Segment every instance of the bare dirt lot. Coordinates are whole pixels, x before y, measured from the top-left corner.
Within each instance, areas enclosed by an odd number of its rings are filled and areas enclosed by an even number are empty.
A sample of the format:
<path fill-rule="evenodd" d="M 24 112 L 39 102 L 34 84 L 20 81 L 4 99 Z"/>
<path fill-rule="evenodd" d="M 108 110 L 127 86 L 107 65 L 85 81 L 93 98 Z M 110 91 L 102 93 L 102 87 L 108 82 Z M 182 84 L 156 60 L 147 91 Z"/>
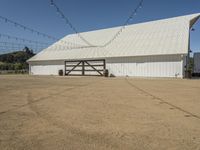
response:
<path fill-rule="evenodd" d="M 200 150 L 200 80 L 150 79 L 120 78 L 74 77 L 26 76 L 0 76 L 0 150 L 63 150 L 67 149 L 78 150 L 88 150 L 92 149 L 99 150 L 109 149 L 124 150 Z"/>

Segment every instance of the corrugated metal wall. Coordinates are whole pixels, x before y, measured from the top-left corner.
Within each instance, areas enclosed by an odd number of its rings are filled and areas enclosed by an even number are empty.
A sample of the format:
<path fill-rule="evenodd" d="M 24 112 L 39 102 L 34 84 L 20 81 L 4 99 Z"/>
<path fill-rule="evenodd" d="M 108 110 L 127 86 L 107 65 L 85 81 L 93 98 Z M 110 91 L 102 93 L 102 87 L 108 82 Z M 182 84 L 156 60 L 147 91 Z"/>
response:
<path fill-rule="evenodd" d="M 58 75 L 58 70 L 63 69 L 64 71 L 64 62 L 62 61 L 41 61 L 39 62 L 31 62 L 30 65 L 30 74 L 35 75 Z"/>
<path fill-rule="evenodd" d="M 107 59 L 106 62 L 106 67 L 109 71 L 111 73 L 116 76 L 127 76 L 146 77 L 183 77 L 183 61 L 181 55 L 169 55 L 165 56 L 151 56 L 139 57 L 119 58 L 115 58 Z"/>
<path fill-rule="evenodd" d="M 110 71 L 108 72 L 116 76 L 126 76 L 147 77 L 178 77 L 182 78 L 183 76 L 184 61 L 182 56 L 180 55 L 165 55 L 161 56 L 152 56 L 132 57 L 111 58 L 106 59 L 106 68 Z M 46 61 L 44 62 L 37 62 L 31 63 L 31 71 L 30 69 L 31 74 L 38 75 L 58 75 L 58 71 L 59 69 L 63 69 L 64 71 L 64 61 Z M 89 73 L 88 71 L 89 74 L 93 74 L 94 72 Z"/>

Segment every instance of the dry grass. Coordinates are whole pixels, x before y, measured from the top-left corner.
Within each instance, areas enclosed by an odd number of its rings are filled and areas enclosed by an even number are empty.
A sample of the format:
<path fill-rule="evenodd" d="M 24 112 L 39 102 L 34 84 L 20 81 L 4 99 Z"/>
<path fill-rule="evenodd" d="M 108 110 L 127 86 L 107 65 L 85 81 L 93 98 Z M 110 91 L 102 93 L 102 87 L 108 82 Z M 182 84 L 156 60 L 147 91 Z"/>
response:
<path fill-rule="evenodd" d="M 123 78 L 107 78 L 85 77 L 73 77 L 69 78 L 65 77 L 15 76 L 0 76 L 0 149 L 5 150 L 59 150 L 68 149 L 79 150 L 100 149 L 141 150 L 200 150 L 200 80 L 183 80 L 161 79 L 145 79 Z"/>

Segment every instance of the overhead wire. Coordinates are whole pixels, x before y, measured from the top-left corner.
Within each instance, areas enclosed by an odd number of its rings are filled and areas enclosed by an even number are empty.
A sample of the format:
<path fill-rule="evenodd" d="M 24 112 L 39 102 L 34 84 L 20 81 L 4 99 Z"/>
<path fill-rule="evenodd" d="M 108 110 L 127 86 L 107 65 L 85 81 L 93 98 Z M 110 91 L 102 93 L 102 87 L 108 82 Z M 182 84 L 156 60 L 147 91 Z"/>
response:
<path fill-rule="evenodd" d="M 50 43 L 41 42 L 37 41 L 34 41 L 32 40 L 19 37 L 9 35 L 0 33 L 0 39 L 3 38 L 12 39 L 16 41 L 18 41 L 32 43 L 44 45 L 50 45 Z"/>
<path fill-rule="evenodd" d="M 31 42 L 33 43 L 28 42 L 30 43 L 22 42 L 16 42 L 18 43 L 11 41 L 12 42 L 8 41 L 2 41 L 1 39 L 0 44 L 1 45 L 3 45 L 5 47 L 16 48 L 14 49 L 18 48 L 18 50 L 19 50 L 25 47 L 26 46 L 33 49 L 33 51 L 38 52 L 41 50 L 46 48 L 46 47 L 48 46 L 44 44 L 46 43 L 35 43 Z M 65 45 L 59 44 L 55 44 L 53 45 L 48 47 L 51 50 L 60 50 L 73 49 L 73 47 L 68 47 Z"/>
<path fill-rule="evenodd" d="M 20 43 L 10 42 L 4 41 L 0 41 L 0 45 L 1 49 L 0 50 L 3 48 L 10 48 L 14 50 L 21 50 L 25 47 L 29 47 L 30 48 L 35 52 L 41 51 L 40 50 L 45 48 L 45 46 L 41 45 L 32 44 L 28 43 Z"/>

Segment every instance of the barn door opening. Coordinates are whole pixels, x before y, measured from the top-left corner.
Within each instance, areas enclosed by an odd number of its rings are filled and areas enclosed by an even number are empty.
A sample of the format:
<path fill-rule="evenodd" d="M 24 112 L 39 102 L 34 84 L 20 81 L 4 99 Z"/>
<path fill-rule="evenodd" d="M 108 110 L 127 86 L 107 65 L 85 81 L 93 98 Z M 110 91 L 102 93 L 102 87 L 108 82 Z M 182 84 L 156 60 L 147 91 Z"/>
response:
<path fill-rule="evenodd" d="M 105 60 L 101 59 L 103 60 L 83 60 L 69 61 L 65 61 L 65 75 L 68 76 L 102 76 L 105 74 L 103 73 L 106 68 Z"/>

